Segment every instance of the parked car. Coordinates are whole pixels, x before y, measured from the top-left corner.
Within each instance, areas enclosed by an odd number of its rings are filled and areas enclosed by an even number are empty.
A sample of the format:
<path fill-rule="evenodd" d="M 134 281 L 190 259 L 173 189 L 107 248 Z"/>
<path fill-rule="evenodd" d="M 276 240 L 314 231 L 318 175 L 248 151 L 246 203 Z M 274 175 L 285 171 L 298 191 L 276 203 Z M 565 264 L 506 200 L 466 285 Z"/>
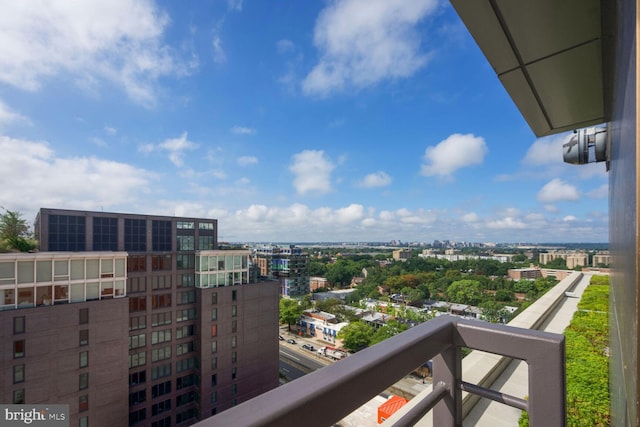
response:
<path fill-rule="evenodd" d="M 296 341 L 293 339 L 287 339 L 286 342 L 292 344 L 296 344 Z"/>
<path fill-rule="evenodd" d="M 279 334 L 278 339 L 281 341 L 285 339 L 280 335 Z"/>
<path fill-rule="evenodd" d="M 303 344 L 301 347 L 305 349 L 310 351 L 314 351 L 314 346 L 309 344 Z"/>

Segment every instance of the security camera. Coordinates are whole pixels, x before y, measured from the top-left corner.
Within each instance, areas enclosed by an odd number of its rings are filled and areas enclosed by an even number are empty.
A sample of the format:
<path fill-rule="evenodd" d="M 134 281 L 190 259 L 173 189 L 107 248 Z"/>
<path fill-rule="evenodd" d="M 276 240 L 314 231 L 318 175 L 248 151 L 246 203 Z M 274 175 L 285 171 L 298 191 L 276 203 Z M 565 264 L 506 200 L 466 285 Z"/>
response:
<path fill-rule="evenodd" d="M 578 165 L 596 162 L 607 161 L 607 127 L 594 127 L 574 131 L 574 134 L 569 141 L 563 145 L 563 158 L 565 162 Z"/>

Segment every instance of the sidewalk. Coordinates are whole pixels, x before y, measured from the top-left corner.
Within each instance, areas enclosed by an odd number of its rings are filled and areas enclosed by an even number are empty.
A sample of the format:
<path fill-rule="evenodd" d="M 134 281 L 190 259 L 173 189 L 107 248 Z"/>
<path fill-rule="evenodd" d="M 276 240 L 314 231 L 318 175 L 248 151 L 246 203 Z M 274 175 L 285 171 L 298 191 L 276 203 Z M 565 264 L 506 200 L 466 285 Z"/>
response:
<path fill-rule="evenodd" d="M 517 426 L 521 413 L 518 409 L 482 398 L 474 408 L 463 421 L 463 426 L 494 427 L 510 427 Z M 540 329 L 547 332 L 562 334 L 572 319 L 584 291 L 591 279 L 591 274 L 586 273 L 574 289 L 574 297 L 566 297 Z M 521 361 L 513 361 L 493 385 L 492 389 L 518 397 L 523 398 L 528 394 L 528 368 L 526 363 Z"/>

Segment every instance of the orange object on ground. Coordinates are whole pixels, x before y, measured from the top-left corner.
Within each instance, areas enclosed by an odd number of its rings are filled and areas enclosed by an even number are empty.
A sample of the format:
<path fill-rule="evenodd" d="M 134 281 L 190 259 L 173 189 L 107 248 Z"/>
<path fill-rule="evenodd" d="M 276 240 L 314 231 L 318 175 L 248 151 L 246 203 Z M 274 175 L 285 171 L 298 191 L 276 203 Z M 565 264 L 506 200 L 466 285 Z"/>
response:
<path fill-rule="evenodd" d="M 387 401 L 378 407 L 378 424 L 380 424 L 386 420 L 408 402 L 408 400 L 399 396 L 395 396 L 390 397 Z"/>

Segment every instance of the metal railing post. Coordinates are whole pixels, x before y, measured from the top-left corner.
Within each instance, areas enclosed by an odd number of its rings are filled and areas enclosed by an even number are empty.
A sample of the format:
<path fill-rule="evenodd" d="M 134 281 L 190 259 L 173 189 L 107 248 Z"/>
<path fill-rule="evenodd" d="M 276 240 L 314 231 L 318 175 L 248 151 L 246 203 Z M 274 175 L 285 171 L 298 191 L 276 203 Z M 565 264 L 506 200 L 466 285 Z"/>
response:
<path fill-rule="evenodd" d="M 528 407 L 529 425 L 533 427 L 554 426 L 565 426 L 567 421 L 566 414 L 566 383 L 565 360 L 565 347 L 564 342 L 559 347 L 544 355 L 544 361 L 538 361 L 536 356 L 528 360 L 529 366 L 529 390 Z"/>
<path fill-rule="evenodd" d="M 448 387 L 448 391 L 440 402 L 433 408 L 433 425 L 447 427 L 462 427 L 462 392 L 460 387 L 461 375 L 461 362 L 460 347 L 453 345 L 433 358 L 433 385 L 442 382 Z"/>

